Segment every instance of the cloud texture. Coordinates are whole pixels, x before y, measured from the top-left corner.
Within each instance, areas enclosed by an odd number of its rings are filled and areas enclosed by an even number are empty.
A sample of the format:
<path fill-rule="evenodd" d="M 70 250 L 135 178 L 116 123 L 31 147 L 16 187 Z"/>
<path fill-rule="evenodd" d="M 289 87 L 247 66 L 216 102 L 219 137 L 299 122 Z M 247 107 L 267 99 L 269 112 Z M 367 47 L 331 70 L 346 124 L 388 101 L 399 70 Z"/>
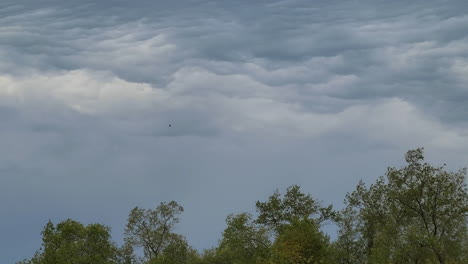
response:
<path fill-rule="evenodd" d="M 31 256 L 40 243 L 40 230 L 48 219 L 58 221 L 70 217 L 85 222 L 100 222 L 111 225 L 115 239 L 120 241 L 128 212 L 134 206 L 153 207 L 163 200 L 178 200 L 186 209 L 178 231 L 185 234 L 191 244 L 200 249 L 215 245 L 224 226 L 224 219 L 229 212 L 254 211 L 254 200 L 264 199 L 275 189 L 297 183 L 317 198 L 340 206 L 344 195 L 362 178 L 369 181 L 383 174 L 387 166 L 400 166 L 405 150 L 424 145 L 429 159 L 456 169 L 465 165 L 468 157 L 468 39 L 467 1 L 310 1 L 300 0 L 278 1 L 90 1 L 4 1 L 0 3 L 0 170 L 0 214 L 2 218 L 0 249 L 2 262 L 9 263 Z"/>

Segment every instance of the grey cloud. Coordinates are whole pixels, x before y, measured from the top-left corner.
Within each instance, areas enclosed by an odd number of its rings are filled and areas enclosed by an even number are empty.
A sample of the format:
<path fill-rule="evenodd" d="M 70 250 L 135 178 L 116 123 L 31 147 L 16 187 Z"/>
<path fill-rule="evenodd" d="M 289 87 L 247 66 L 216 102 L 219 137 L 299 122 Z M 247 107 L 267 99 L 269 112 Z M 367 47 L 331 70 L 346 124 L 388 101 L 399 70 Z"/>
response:
<path fill-rule="evenodd" d="M 152 207 L 163 200 L 175 199 L 187 208 L 179 228 L 198 249 L 216 245 L 228 213 L 254 210 L 254 200 L 263 199 L 274 190 L 296 183 L 322 200 L 340 206 L 343 196 L 361 178 L 370 181 L 383 174 L 387 166 L 401 164 L 404 150 L 425 145 L 429 161 L 448 162 L 451 169 L 466 165 L 468 137 L 466 76 L 468 72 L 465 1 L 356 1 L 148 1 L 5 1 L 0 2 L 0 152 L 3 158 L 0 162 L 0 210 L 4 225 L 0 229 L 7 239 L 0 242 L 1 259 L 9 263 L 31 256 L 40 243 L 40 229 L 49 218 L 57 221 L 70 217 L 86 222 L 102 222 L 112 226 L 114 236 L 120 243 L 127 213 L 133 206 Z"/>

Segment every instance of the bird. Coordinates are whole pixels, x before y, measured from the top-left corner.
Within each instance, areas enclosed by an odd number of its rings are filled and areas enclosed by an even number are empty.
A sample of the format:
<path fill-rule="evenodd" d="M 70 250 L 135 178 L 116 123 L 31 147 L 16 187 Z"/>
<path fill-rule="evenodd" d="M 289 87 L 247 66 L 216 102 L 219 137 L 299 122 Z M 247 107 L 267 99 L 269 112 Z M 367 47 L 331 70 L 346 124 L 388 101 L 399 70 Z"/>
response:
<path fill-rule="evenodd" d="M 170 127 L 173 125 L 169 124 L 169 128 Z"/>

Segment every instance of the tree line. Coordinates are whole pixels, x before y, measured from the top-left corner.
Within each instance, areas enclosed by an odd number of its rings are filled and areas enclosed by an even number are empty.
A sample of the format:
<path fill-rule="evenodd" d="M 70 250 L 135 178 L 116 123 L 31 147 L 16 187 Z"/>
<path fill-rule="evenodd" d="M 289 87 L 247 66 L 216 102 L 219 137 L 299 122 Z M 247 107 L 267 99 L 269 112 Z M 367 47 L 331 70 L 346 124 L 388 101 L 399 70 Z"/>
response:
<path fill-rule="evenodd" d="M 154 209 L 133 208 L 129 214 L 123 245 L 118 246 L 111 239 L 109 227 L 101 224 L 84 225 L 71 219 L 55 224 L 49 221 L 42 231 L 42 245 L 31 259 L 22 261 L 16 264 L 309 264 L 358 264 L 413 263 L 468 264 L 468 190 L 465 181 L 466 169 L 454 172 L 447 171 L 444 167 L 436 167 L 424 162 L 423 148 L 407 151 L 405 158 L 407 163 L 403 168 L 388 168 L 385 174 L 369 186 L 360 181 L 353 192 L 346 193 L 343 210 L 336 210 L 330 205 L 324 205 L 309 194 L 303 192 L 299 185 L 291 185 L 282 194 L 277 190 L 264 201 L 256 201 L 257 214 L 242 213 L 227 215 L 225 228 L 217 246 L 200 252 L 191 247 L 183 235 L 174 233 L 174 228 L 184 208 L 175 201 L 161 203 Z M 332 241 L 328 235 L 321 230 L 325 222 L 334 222 L 338 227 L 338 237 Z"/>

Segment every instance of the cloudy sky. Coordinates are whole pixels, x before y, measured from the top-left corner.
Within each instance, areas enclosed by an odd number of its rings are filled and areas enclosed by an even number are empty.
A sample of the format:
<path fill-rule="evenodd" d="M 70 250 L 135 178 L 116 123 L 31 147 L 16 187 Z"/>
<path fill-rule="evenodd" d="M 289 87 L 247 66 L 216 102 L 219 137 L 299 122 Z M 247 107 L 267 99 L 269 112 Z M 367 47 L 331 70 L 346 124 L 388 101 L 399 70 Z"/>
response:
<path fill-rule="evenodd" d="M 266 1 L 165 0 L 113 1 L 1 0 L 0 5 L 0 263 L 11 263 L 31 256 L 40 245 L 40 232 L 47 220 L 60 221 L 70 217 L 84 223 L 100 222 L 111 226 L 114 239 L 120 244 L 128 212 L 135 206 L 153 208 L 162 201 L 176 200 L 186 208 L 176 232 L 186 235 L 189 243 L 199 249 L 215 246 L 222 231 L 227 213 L 255 212 L 254 201 L 264 199 L 277 188 L 281 190 L 292 184 L 300 184 L 304 191 L 325 202 L 340 207 L 345 193 L 352 190 L 360 178 L 369 182 L 384 174 L 386 166 L 403 166 L 403 155 L 409 148 L 424 147 L 429 161 L 456 169 L 468 164 L 468 4 L 466 0 L 375 1 L 302 0 Z"/>

